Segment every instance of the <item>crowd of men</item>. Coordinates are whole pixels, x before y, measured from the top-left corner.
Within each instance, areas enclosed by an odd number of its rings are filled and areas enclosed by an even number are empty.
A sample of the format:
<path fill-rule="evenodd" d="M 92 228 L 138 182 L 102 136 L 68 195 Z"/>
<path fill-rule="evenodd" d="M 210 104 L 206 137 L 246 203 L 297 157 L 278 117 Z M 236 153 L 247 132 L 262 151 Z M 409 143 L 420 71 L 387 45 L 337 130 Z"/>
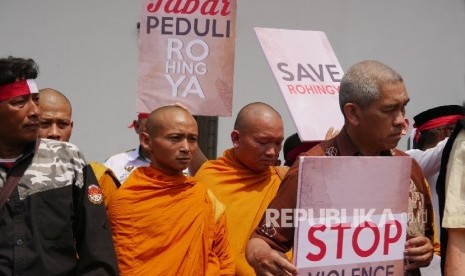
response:
<path fill-rule="evenodd" d="M 405 275 L 421 275 L 420 268 L 429 266 L 434 254 L 441 255 L 445 275 L 465 275 L 463 264 L 465 260 L 465 132 L 464 107 L 456 105 L 431 109 L 415 117 L 415 149 L 406 153 L 395 148 L 407 128 L 405 109 L 410 100 L 402 77 L 393 69 L 378 61 L 362 61 L 350 67 L 340 83 L 339 100 L 345 124 L 339 132 L 329 131 L 326 142 L 301 142 L 297 135 L 290 136 L 284 144 L 285 166 L 276 166 L 284 139 L 283 121 L 279 113 L 267 103 L 256 102 L 246 105 L 238 112 L 231 136 L 232 147 L 216 160 L 207 160 L 198 147 L 198 128 L 196 120 L 186 108 L 177 104 L 165 106 L 148 113 L 141 113 L 133 123 L 140 142 L 136 149 L 110 157 L 104 164 L 86 161 L 77 147 L 69 142 L 73 126 L 71 103 L 61 92 L 48 88 L 39 90 L 34 80 L 38 75 L 38 65 L 31 59 L 8 57 L 0 59 L 0 275 L 296 275 L 299 271 L 292 262 L 295 227 L 269 226 L 264 215 L 266 208 L 279 210 L 296 208 L 299 162 L 294 162 L 297 156 L 381 156 L 391 157 L 412 155 L 411 183 L 409 189 L 409 211 L 415 219 L 408 222 L 405 246 Z"/>

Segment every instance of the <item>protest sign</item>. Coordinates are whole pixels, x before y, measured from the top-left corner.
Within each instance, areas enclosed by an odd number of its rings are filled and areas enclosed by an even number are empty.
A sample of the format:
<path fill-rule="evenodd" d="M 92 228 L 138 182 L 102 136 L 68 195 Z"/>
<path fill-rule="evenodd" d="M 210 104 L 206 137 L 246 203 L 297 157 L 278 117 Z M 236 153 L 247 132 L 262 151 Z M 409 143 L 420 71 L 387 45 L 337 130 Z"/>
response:
<path fill-rule="evenodd" d="M 294 221 L 296 225 L 294 251 L 294 263 L 298 267 L 300 275 L 335 275 L 404 275 L 404 255 L 408 217 L 408 209 L 411 163 L 411 157 L 300 157 L 297 204 Z"/>
<path fill-rule="evenodd" d="M 170 104 L 179 103 L 187 107 L 193 115 L 220 116 L 231 116 L 232 105 L 235 41 L 236 0 L 142 0 L 142 8 L 140 30 L 139 61 L 139 69 L 137 89 L 137 112 L 150 112 L 159 107 Z"/>
<path fill-rule="evenodd" d="M 339 86 L 343 73 L 335 54 L 324 32 L 262 28 L 254 29 L 286 103 L 294 122 L 301 141 L 308 141 L 324 140 L 326 132 L 330 127 L 341 129 L 343 122 L 343 117 L 340 110 L 338 98 L 339 94 Z"/>

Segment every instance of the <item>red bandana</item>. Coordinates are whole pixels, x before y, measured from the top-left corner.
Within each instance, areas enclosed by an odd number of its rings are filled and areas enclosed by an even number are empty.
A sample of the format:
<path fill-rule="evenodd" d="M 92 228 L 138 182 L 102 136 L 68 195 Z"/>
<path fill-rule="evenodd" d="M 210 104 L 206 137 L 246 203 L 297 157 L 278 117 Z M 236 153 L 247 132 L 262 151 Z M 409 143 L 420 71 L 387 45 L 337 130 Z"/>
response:
<path fill-rule="evenodd" d="M 1 101 L 16 97 L 26 95 L 33 93 L 38 93 L 38 89 L 36 84 L 33 79 L 30 79 L 26 80 L 21 80 L 16 82 L 3 85 L 0 86 L 0 101 Z"/>
<path fill-rule="evenodd" d="M 141 112 L 142 113 L 138 113 L 138 117 L 139 121 L 141 119 L 147 119 L 149 117 L 149 113 L 145 113 Z M 131 128 L 135 127 L 134 122 L 132 124 L 127 127 L 129 128 Z"/>
<path fill-rule="evenodd" d="M 416 129 L 415 137 L 415 141 L 418 142 L 420 135 L 421 132 L 439 127 L 448 125 L 453 124 L 455 124 L 459 119 L 463 117 L 462 115 L 450 115 L 448 116 L 444 116 L 437 118 L 431 120 L 427 122 L 419 127 L 413 126 L 417 128 Z"/>

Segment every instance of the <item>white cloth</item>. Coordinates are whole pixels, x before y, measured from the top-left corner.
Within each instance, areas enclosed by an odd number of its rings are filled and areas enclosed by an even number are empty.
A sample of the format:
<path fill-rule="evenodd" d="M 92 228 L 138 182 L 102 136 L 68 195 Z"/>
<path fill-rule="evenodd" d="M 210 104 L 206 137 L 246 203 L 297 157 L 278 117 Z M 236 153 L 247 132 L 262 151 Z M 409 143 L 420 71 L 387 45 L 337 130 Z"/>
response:
<path fill-rule="evenodd" d="M 443 220 L 443 228 L 465 228 L 465 129 L 462 129 L 457 136 L 452 146 L 447 166 L 447 169 L 445 185 L 445 204 Z"/>
<path fill-rule="evenodd" d="M 105 166 L 111 169 L 120 182 L 121 185 L 128 176 L 135 168 L 145 166 L 150 166 L 150 160 L 140 155 L 140 145 L 139 147 L 114 155 L 108 158 L 104 163 Z"/>
<path fill-rule="evenodd" d="M 412 149 L 405 152 L 413 157 L 419 164 L 422 169 L 427 181 L 430 186 L 432 197 L 432 201 L 434 212 L 435 218 L 435 222 L 438 228 L 440 225 L 439 211 L 439 207 L 438 196 L 436 190 L 436 184 L 440 169 L 441 165 L 441 160 L 442 154 L 448 138 L 446 138 L 440 142 L 434 147 L 428 149 L 424 151 L 417 149 Z M 438 239 L 440 236 L 439 229 L 436 229 L 438 233 Z"/>

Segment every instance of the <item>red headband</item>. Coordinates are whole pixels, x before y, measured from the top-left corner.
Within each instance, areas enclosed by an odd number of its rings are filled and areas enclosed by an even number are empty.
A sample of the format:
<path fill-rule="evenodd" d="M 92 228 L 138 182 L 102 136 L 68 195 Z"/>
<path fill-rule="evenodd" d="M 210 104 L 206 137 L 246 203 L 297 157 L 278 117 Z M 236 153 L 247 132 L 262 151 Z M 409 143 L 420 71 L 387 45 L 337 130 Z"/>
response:
<path fill-rule="evenodd" d="M 450 116 L 445 116 L 433 119 L 418 127 L 415 124 L 416 129 L 415 138 L 415 142 L 418 142 L 420 135 L 420 133 L 429 130 L 439 127 L 448 125 L 452 124 L 456 124 L 456 123 L 459 119 L 463 117 L 463 115 L 448 115 Z"/>
<path fill-rule="evenodd" d="M 149 113 L 138 113 L 138 119 L 147 119 L 149 117 Z"/>
<path fill-rule="evenodd" d="M 141 119 L 147 119 L 149 117 L 149 113 L 140 112 L 142 113 L 138 113 L 138 117 L 139 121 Z M 128 126 L 128 128 L 132 128 L 135 127 L 134 122 L 135 124 L 134 120 L 131 125 Z"/>
<path fill-rule="evenodd" d="M 3 85 L 0 86 L 0 101 L 1 101 L 16 97 L 26 95 L 33 93 L 37 93 L 39 92 L 36 84 L 33 79 L 30 79 L 26 80 L 21 80 L 16 82 Z"/>

